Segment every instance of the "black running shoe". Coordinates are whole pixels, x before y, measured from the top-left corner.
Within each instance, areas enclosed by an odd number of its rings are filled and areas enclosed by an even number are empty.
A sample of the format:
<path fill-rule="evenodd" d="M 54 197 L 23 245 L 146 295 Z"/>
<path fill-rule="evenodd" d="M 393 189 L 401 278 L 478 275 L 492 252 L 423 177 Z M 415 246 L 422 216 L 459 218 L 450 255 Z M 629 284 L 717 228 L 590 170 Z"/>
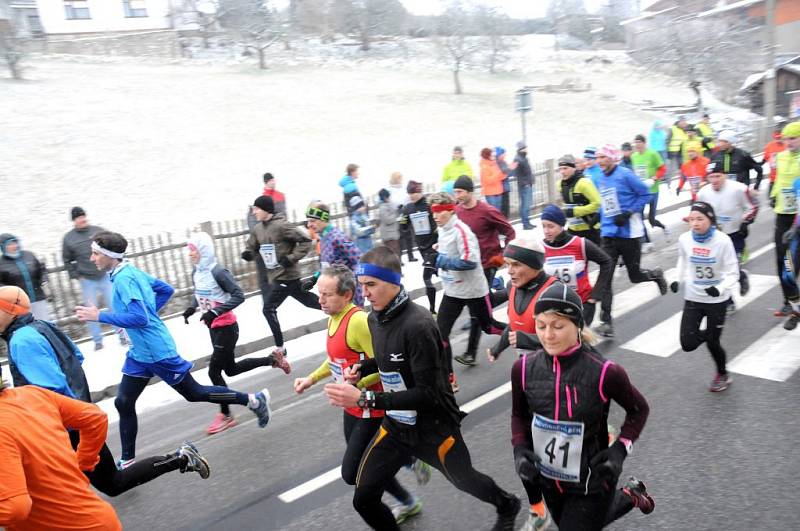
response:
<path fill-rule="evenodd" d="M 749 278 L 746 270 L 741 270 L 739 275 L 740 291 L 740 296 L 745 296 L 749 292 L 750 288 Z"/>
<path fill-rule="evenodd" d="M 456 356 L 454 357 L 455 361 L 463 365 L 469 366 L 471 367 L 476 365 L 476 358 L 475 354 L 467 353 L 462 354 L 464 355 Z"/>
<path fill-rule="evenodd" d="M 795 329 L 800 321 L 800 313 L 794 312 L 784 324 L 783 326 L 785 330 L 791 331 Z"/>
<path fill-rule="evenodd" d="M 517 514 L 519 513 L 521 506 L 520 500 L 516 496 L 509 494 L 504 495 L 509 499 L 509 506 L 502 512 L 498 510 L 498 514 L 496 522 L 492 530 L 495 531 L 514 531 Z"/>
<path fill-rule="evenodd" d="M 661 268 L 656 268 L 652 270 L 653 277 L 654 275 L 654 280 L 657 284 L 660 291 L 661 295 L 666 295 L 668 287 L 663 272 Z"/>
<path fill-rule="evenodd" d="M 647 491 L 645 484 L 634 477 L 630 477 L 623 488 L 623 492 L 630 497 L 635 507 L 639 508 L 643 514 L 648 514 L 652 513 L 655 507 L 655 502 L 651 495 Z"/>

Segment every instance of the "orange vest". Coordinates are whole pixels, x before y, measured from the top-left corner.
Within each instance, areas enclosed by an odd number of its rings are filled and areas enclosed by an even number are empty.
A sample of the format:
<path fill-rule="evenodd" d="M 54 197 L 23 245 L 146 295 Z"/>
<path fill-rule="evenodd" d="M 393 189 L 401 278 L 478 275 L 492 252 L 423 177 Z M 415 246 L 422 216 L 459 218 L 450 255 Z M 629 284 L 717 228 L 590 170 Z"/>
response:
<path fill-rule="evenodd" d="M 508 310 L 509 326 L 511 331 L 520 331 L 531 334 L 536 334 L 534 315 L 535 304 L 543 291 L 556 281 L 556 278 L 551 276 L 540 288 L 536 293 L 529 304 L 521 314 L 517 313 L 515 306 L 516 289 L 513 285 L 509 294 Z"/>

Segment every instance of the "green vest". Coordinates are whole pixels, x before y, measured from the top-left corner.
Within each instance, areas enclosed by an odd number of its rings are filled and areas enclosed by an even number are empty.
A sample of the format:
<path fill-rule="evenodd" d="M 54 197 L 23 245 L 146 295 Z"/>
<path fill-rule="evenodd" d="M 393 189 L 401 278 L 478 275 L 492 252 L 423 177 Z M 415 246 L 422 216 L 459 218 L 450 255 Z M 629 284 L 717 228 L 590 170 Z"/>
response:
<path fill-rule="evenodd" d="M 713 129 L 708 125 L 703 122 L 699 122 L 696 127 L 700 132 L 701 136 L 704 138 L 708 137 L 713 139 L 715 136 Z M 716 145 L 712 142 L 708 142 L 708 149 L 713 149 Z"/>
<path fill-rule="evenodd" d="M 776 163 L 777 169 L 776 178 L 770 195 L 776 199 L 774 211 L 778 214 L 798 214 L 798 198 L 794 195 L 793 185 L 794 181 L 800 177 L 800 152 L 793 152 L 786 150 L 776 155 Z"/>
<path fill-rule="evenodd" d="M 671 136 L 670 141 L 668 147 L 668 152 L 672 153 L 681 151 L 681 147 L 683 143 L 688 137 L 685 131 L 681 128 L 675 125 L 671 126 Z"/>

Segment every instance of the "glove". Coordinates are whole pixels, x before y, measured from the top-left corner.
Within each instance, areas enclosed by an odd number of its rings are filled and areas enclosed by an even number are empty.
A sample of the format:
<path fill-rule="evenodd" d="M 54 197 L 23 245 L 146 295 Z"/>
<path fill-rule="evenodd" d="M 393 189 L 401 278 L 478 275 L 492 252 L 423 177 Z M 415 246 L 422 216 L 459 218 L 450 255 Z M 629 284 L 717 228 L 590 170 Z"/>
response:
<path fill-rule="evenodd" d="M 209 310 L 201 315 L 201 320 L 210 328 L 212 323 L 219 315 L 213 310 Z"/>
<path fill-rule="evenodd" d="M 797 233 L 798 230 L 800 230 L 800 226 L 797 228 L 791 228 L 785 232 L 782 236 L 782 243 L 784 246 L 788 246 Z"/>
<path fill-rule="evenodd" d="M 704 290 L 709 296 L 714 297 L 718 297 L 720 294 L 719 290 L 714 286 L 710 286 Z"/>
<path fill-rule="evenodd" d="M 248 249 L 241 253 L 241 258 L 246 261 L 253 261 L 254 259 L 254 255 L 252 251 Z"/>
<path fill-rule="evenodd" d="M 626 211 L 620 214 L 619 214 L 614 217 L 614 224 L 618 227 L 623 227 L 628 221 L 632 214 L 630 211 Z"/>
<path fill-rule="evenodd" d="M 680 188 L 676 188 L 676 196 L 679 196 L 682 190 Z"/>
<path fill-rule="evenodd" d="M 775 208 L 776 206 L 776 197 L 771 197 L 769 200 L 769 204 L 771 208 Z"/>
<path fill-rule="evenodd" d="M 518 446 L 514 447 L 514 451 L 515 468 L 519 477 L 526 482 L 533 482 L 539 475 L 538 463 L 540 462 L 540 458 L 533 452 L 533 450 L 524 446 Z"/>
<path fill-rule="evenodd" d="M 670 289 L 673 293 L 677 293 L 679 289 L 679 284 L 677 281 L 673 281 L 670 285 Z"/>
<path fill-rule="evenodd" d="M 566 208 L 562 209 L 564 214 L 567 218 L 570 218 L 575 217 L 574 214 L 574 208 L 570 207 L 571 208 Z"/>
<path fill-rule="evenodd" d="M 623 462 L 627 456 L 627 452 L 623 444 L 618 440 L 606 449 L 601 451 L 592 458 L 589 463 L 593 473 L 600 477 L 606 484 L 607 490 L 611 490 L 615 485 L 622 471 Z"/>
<path fill-rule="evenodd" d="M 293 266 L 294 262 L 287 256 L 282 256 L 278 261 L 279 265 L 283 267 L 284 268 L 289 268 Z"/>
<path fill-rule="evenodd" d="M 749 232 L 749 223 L 742 223 L 739 228 L 738 231 L 744 239 L 748 236 Z"/>
<path fill-rule="evenodd" d="M 307 278 L 301 279 L 301 291 L 309 291 L 316 285 L 318 278 L 317 274 Z"/>
<path fill-rule="evenodd" d="M 196 312 L 196 308 L 192 307 L 187 307 L 184 311 L 182 315 L 186 324 L 190 324 L 189 323 L 188 319 Z"/>

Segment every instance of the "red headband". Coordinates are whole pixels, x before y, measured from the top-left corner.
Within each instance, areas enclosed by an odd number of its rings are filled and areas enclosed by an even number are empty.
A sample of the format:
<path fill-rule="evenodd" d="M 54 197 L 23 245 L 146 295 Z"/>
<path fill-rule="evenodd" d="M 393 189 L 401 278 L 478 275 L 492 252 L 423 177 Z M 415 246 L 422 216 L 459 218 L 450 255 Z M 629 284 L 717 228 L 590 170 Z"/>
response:
<path fill-rule="evenodd" d="M 448 211 L 454 211 L 456 207 L 455 204 L 432 204 L 430 208 L 433 213 L 443 212 Z"/>
<path fill-rule="evenodd" d="M 11 315 L 17 316 L 26 314 L 29 310 L 20 304 L 19 303 L 19 299 L 17 302 L 13 302 L 5 300 L 0 299 L 0 311 L 7 313 Z"/>

